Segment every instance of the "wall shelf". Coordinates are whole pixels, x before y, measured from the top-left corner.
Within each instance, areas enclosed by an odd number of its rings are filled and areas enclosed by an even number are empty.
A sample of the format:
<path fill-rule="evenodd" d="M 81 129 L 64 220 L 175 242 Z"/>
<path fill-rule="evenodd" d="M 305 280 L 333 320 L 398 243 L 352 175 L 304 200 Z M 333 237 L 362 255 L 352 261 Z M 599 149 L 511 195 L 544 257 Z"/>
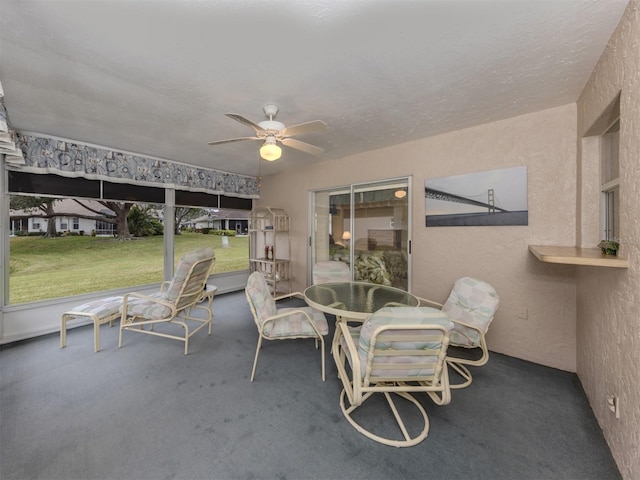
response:
<path fill-rule="evenodd" d="M 529 245 L 529 249 L 541 262 L 562 264 L 622 268 L 628 268 L 628 258 L 619 255 L 615 256 L 605 255 L 601 253 L 599 248 L 583 248 L 567 246 L 553 246 Z"/>

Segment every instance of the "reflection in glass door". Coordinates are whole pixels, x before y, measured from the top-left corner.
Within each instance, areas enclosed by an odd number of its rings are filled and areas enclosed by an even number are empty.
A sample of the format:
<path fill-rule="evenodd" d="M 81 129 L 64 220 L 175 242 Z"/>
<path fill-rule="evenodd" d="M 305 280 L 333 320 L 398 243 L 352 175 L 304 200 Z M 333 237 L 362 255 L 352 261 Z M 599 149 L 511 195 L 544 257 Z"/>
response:
<path fill-rule="evenodd" d="M 334 260 L 345 262 L 350 266 L 353 280 L 394 286 L 408 291 L 410 287 L 409 282 L 409 243 L 410 237 L 409 192 L 409 178 L 402 178 L 313 192 L 312 197 L 312 212 L 310 266 L 319 261 Z M 311 267 L 309 280 L 311 283 Z"/>

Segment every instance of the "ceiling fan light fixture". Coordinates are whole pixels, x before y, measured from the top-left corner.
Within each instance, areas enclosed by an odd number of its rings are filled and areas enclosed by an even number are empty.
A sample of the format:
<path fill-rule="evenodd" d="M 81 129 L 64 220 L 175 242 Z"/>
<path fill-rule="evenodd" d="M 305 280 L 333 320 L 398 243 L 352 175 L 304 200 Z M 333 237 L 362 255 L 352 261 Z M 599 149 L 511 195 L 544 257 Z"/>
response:
<path fill-rule="evenodd" d="M 258 140 L 264 143 L 259 149 L 259 159 L 274 161 L 281 157 L 282 151 L 280 144 L 290 148 L 298 150 L 310 155 L 318 156 L 325 152 L 323 148 L 298 140 L 294 136 L 325 131 L 328 127 L 322 120 L 315 120 L 299 124 L 286 126 L 281 122 L 274 120 L 278 110 L 277 105 L 269 104 L 264 107 L 264 112 L 268 120 L 256 123 L 238 114 L 232 113 L 224 113 L 227 117 L 253 129 L 256 135 L 208 142 L 209 145 L 217 145 L 237 142 Z"/>
<path fill-rule="evenodd" d="M 281 157 L 282 150 L 276 143 L 276 139 L 272 136 L 268 136 L 265 140 L 265 142 L 260 149 L 260 155 L 262 159 L 269 161 L 275 161 Z"/>

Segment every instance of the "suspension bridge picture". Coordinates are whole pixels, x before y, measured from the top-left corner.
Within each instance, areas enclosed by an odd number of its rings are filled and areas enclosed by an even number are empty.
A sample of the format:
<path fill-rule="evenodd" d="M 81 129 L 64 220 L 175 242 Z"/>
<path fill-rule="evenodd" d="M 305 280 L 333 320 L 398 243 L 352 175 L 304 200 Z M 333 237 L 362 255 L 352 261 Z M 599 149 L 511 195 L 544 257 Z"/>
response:
<path fill-rule="evenodd" d="M 476 173 L 430 179 L 425 180 L 425 206 L 427 227 L 446 226 L 483 226 L 528 225 L 527 182 L 527 166 L 519 166 Z"/>

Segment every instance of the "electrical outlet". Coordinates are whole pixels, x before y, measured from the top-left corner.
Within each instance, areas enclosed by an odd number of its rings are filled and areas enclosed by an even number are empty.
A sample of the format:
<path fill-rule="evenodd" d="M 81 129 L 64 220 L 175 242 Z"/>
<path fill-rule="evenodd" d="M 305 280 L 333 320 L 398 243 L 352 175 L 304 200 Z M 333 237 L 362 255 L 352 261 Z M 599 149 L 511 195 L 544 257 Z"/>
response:
<path fill-rule="evenodd" d="M 609 395 L 607 398 L 607 405 L 610 411 L 614 413 L 617 419 L 621 418 L 620 417 L 620 404 L 619 399 L 617 396 L 613 395 Z"/>
<path fill-rule="evenodd" d="M 517 317 L 519 318 L 517 319 L 526 320 L 528 317 L 528 309 L 525 307 L 519 307 Z"/>

